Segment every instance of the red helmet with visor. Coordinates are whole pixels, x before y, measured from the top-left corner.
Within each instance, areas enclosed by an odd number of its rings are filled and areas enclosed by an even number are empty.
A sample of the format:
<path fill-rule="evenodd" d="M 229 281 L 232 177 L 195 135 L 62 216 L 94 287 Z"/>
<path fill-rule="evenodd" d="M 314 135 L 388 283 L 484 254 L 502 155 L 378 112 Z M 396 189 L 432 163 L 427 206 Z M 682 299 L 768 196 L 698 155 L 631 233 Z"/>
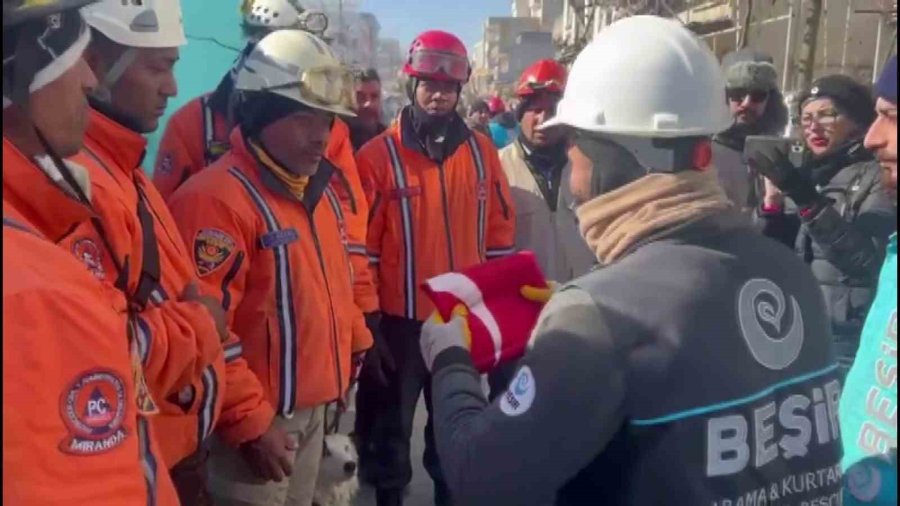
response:
<path fill-rule="evenodd" d="M 413 42 L 410 48 L 407 61 L 403 69 L 404 73 L 412 77 L 421 79 L 465 83 L 469 80 L 471 69 L 465 45 L 457 37 L 449 33 L 437 30 L 423 32 Z"/>
<path fill-rule="evenodd" d="M 562 94 L 565 88 L 568 74 L 567 70 L 563 65 L 552 59 L 547 59 L 536 62 L 525 70 L 520 78 L 516 91 L 517 97 L 524 97 L 532 95 L 538 92 L 545 91 L 551 93 Z"/>

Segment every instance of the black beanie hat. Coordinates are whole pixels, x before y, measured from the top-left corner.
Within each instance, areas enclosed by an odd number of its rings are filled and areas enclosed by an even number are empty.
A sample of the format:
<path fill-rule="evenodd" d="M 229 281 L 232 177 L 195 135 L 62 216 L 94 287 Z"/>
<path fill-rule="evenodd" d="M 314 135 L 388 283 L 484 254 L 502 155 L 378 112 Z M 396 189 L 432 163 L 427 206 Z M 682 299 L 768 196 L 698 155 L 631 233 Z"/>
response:
<path fill-rule="evenodd" d="M 839 112 L 845 115 L 863 128 L 868 128 L 875 119 L 875 103 L 869 88 L 848 76 L 842 75 L 828 75 L 814 81 L 810 90 L 802 94 L 798 103 L 802 115 L 802 110 L 807 101 L 819 98 L 831 98 Z"/>
<path fill-rule="evenodd" d="M 237 119 L 245 136 L 250 137 L 255 137 L 267 126 L 279 120 L 299 112 L 312 109 L 311 108 L 289 98 L 277 94 L 265 92 L 244 92 L 237 109 Z"/>

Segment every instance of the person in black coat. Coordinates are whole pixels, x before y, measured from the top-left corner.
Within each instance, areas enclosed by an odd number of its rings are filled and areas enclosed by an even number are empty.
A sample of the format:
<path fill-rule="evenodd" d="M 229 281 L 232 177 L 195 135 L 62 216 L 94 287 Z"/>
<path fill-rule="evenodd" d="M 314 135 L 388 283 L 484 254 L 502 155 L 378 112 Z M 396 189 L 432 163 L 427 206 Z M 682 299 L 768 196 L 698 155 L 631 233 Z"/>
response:
<path fill-rule="evenodd" d="M 873 297 L 886 243 L 896 224 L 896 210 L 880 182 L 880 166 L 863 146 L 864 135 L 874 119 L 874 101 L 868 89 L 847 76 L 831 75 L 819 79 L 799 98 L 800 121 L 808 154 L 802 167 L 793 166 L 785 153 L 775 148 L 751 157 L 750 162 L 765 178 L 765 195 L 756 215 L 763 233 L 793 247 L 799 256 L 810 265 L 822 288 L 826 299 L 838 360 L 845 373 L 853 362 L 859 343 L 859 336 Z"/>

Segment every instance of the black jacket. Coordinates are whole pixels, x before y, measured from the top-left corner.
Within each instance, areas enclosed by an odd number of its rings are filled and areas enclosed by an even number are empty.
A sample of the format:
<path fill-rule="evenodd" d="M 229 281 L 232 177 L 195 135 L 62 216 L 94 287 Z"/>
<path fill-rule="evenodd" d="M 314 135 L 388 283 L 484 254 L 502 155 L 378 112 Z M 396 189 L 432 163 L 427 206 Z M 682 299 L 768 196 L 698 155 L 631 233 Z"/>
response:
<path fill-rule="evenodd" d="M 432 381 L 436 440 L 446 480 L 459 504 L 541 506 L 555 501 L 557 505 L 619 505 L 834 504 L 839 497 L 841 444 L 837 423 L 837 404 L 841 391 L 829 339 L 824 305 L 817 283 L 803 263 L 775 242 L 765 239 L 731 213 L 705 218 L 638 245 L 623 259 L 581 277 L 554 295 L 544 310 L 521 366 L 506 392 L 489 405 L 482 396 L 479 377 L 464 349 L 451 348 L 436 357 Z"/>
<path fill-rule="evenodd" d="M 821 193 L 835 202 L 816 216 L 801 218 L 791 202 L 782 213 L 770 214 L 757 211 L 758 222 L 763 233 L 794 249 L 799 257 L 810 266 L 824 293 L 834 337 L 845 344 L 837 353 L 844 355 L 854 355 L 865 318 L 873 298 L 888 239 L 896 228 L 896 209 L 881 185 L 879 164 L 873 160 L 857 162 L 844 167 L 829 167 L 832 161 L 841 159 L 842 154 L 838 153 L 804 169 L 811 171 Z"/>

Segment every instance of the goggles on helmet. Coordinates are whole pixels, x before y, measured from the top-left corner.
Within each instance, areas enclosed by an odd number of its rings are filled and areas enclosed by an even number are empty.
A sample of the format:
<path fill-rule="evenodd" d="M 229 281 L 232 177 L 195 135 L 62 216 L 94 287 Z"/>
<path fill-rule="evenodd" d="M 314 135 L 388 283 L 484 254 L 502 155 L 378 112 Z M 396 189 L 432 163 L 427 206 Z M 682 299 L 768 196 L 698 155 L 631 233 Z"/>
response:
<path fill-rule="evenodd" d="M 519 90 L 518 90 L 520 94 L 525 93 L 534 93 L 544 91 L 555 93 L 562 93 L 564 88 L 564 83 L 561 82 L 555 79 L 541 81 L 531 80 L 523 83 Z"/>
<path fill-rule="evenodd" d="M 328 66 L 308 69 L 301 71 L 296 82 L 282 84 L 268 89 L 282 89 L 297 86 L 302 99 L 327 107 L 337 106 L 354 111 L 356 106 L 353 76 L 349 71 L 341 67 Z"/>
<path fill-rule="evenodd" d="M 414 73 L 420 77 L 464 82 L 468 81 L 470 68 L 467 60 L 461 56 L 442 52 L 430 51 L 416 51 L 411 56 L 409 66 Z"/>

